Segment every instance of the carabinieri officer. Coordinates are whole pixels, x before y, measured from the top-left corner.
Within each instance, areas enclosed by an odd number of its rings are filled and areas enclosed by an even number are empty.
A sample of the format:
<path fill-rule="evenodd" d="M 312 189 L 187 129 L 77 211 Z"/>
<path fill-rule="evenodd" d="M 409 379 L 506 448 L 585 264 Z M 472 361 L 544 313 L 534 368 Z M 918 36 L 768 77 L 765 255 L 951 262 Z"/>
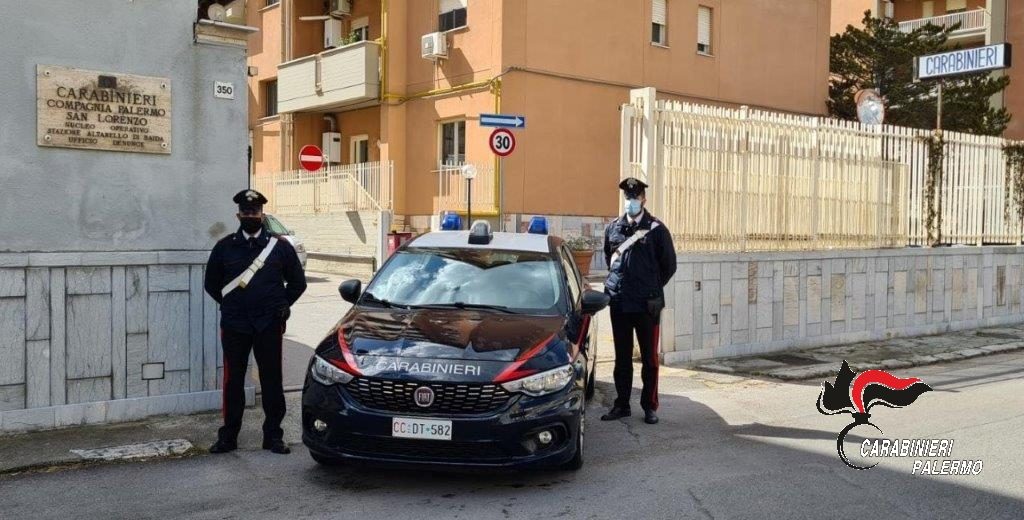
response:
<path fill-rule="evenodd" d="M 630 176 L 619 184 L 624 196 L 625 214 L 613 221 L 605 231 L 604 250 L 609 271 L 604 290 L 611 298 L 610 311 L 615 349 L 614 379 L 617 397 L 611 410 L 600 418 L 607 421 L 630 416 L 630 399 L 633 375 L 633 338 L 635 333 L 639 347 L 642 365 L 641 376 L 643 384 L 640 403 L 645 413 L 645 423 L 657 424 L 658 394 L 658 343 L 660 314 L 665 305 L 663 289 L 676 271 L 676 255 L 671 236 L 666 226 L 644 209 L 647 184 Z"/>
<path fill-rule="evenodd" d="M 224 370 L 223 393 L 223 425 L 218 432 L 218 439 L 210 449 L 210 453 L 225 453 L 237 449 L 237 437 L 241 428 L 245 403 L 244 384 L 250 352 L 254 354 L 258 367 L 265 418 L 263 425 L 263 448 L 279 454 L 287 454 L 291 449 L 284 443 L 281 423 L 286 413 L 282 382 L 282 340 L 291 305 L 295 303 L 306 288 L 304 271 L 295 251 L 288 241 L 270 233 L 264 225 L 263 206 L 268 200 L 256 190 L 242 190 L 232 199 L 238 206 L 237 217 L 241 223 L 238 231 L 220 240 L 213 248 L 206 269 L 205 290 L 220 306 Z"/>

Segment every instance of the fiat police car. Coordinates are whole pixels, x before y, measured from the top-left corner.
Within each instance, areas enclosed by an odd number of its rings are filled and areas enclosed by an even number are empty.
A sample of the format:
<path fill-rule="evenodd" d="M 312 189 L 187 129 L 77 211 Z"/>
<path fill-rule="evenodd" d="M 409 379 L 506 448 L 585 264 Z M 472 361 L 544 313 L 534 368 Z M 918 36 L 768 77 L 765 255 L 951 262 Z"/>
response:
<path fill-rule="evenodd" d="M 309 366 L 302 397 L 303 441 L 315 461 L 326 465 L 348 460 L 451 466 L 509 467 L 557 467 L 577 469 L 583 464 L 586 402 L 595 388 L 597 321 L 592 317 L 609 303 L 606 294 L 588 289 L 561 238 L 546 235 L 546 222 L 535 217 L 528 233 L 493 232 L 485 221 L 474 222 L 471 231 L 459 231 L 458 217 L 450 215 L 440 231 L 424 234 L 403 245 L 389 258 L 363 291 L 359 280 L 345 281 L 339 288 L 342 297 L 354 305 L 316 349 Z"/>

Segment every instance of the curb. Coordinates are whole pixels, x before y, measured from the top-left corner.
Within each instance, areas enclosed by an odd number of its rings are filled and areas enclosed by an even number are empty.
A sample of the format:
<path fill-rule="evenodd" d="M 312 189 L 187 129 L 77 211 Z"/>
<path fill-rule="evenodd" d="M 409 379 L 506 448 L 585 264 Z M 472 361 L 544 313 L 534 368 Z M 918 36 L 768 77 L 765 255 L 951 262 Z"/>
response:
<path fill-rule="evenodd" d="M 888 370 L 930 365 L 1003 353 L 1024 349 L 1024 341 L 1019 341 L 927 355 L 914 355 L 908 358 L 894 358 L 870 362 L 852 362 L 849 367 L 856 372 L 871 369 L 884 369 Z M 754 370 L 740 371 L 723 364 L 713 363 L 691 366 L 694 370 L 734 375 L 750 375 L 771 378 L 786 381 L 795 381 L 834 376 L 838 361 L 800 368 L 765 370 Z"/>

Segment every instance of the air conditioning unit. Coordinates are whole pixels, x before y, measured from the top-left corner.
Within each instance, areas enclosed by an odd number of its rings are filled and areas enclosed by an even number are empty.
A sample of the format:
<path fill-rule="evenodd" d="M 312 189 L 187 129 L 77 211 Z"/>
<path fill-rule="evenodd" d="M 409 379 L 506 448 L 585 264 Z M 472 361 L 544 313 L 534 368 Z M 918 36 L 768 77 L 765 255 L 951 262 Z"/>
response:
<path fill-rule="evenodd" d="M 330 0 L 330 4 L 329 15 L 336 17 L 351 16 L 351 0 Z"/>
<path fill-rule="evenodd" d="M 341 46 L 344 35 L 344 25 L 343 21 L 334 18 L 330 18 L 324 21 L 324 48 L 327 49 Z"/>
<path fill-rule="evenodd" d="M 322 135 L 322 152 L 326 158 L 326 163 L 334 163 L 336 164 L 341 162 L 341 132 L 324 132 Z"/>
<path fill-rule="evenodd" d="M 446 35 L 442 32 L 434 32 L 422 36 L 421 41 L 421 54 L 422 58 L 436 61 L 438 59 L 447 58 L 447 42 Z"/>

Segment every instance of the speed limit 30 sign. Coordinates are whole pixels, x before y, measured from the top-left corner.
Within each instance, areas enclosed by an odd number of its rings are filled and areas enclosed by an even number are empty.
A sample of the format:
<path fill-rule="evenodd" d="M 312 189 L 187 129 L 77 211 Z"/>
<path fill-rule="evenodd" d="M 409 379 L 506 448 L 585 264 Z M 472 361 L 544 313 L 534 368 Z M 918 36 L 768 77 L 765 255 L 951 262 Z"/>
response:
<path fill-rule="evenodd" d="M 512 132 L 504 128 L 497 128 L 491 134 L 489 140 L 489 145 L 492 152 L 499 157 L 504 157 L 510 155 L 514 150 L 516 145 L 516 141 Z"/>

